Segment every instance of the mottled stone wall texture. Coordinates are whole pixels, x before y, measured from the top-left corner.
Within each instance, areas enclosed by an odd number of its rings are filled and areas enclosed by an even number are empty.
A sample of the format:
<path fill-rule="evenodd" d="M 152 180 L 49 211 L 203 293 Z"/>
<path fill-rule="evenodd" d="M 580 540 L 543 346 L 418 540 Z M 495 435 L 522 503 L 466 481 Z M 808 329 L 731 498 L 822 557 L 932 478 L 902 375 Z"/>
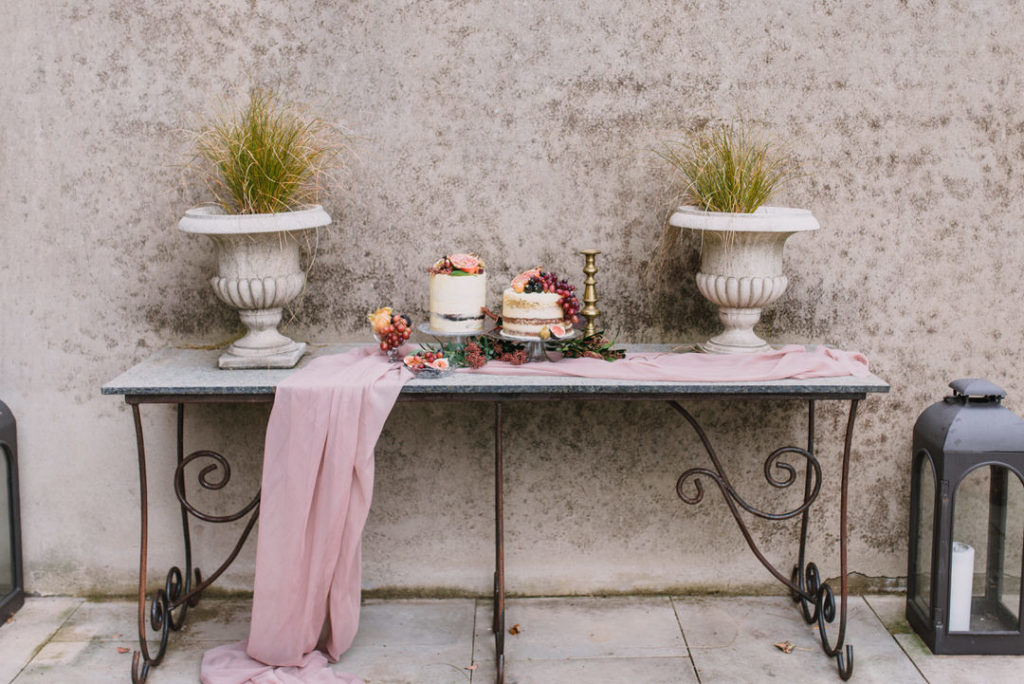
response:
<path fill-rule="evenodd" d="M 289 334 L 311 342 L 367 340 L 364 312 L 386 302 L 421 316 L 426 304 L 426 265 L 447 250 L 477 250 L 490 264 L 492 303 L 506 278 L 537 263 L 582 280 L 580 248 L 598 247 L 604 325 L 623 341 L 700 341 L 716 328 L 714 312 L 695 290 L 698 242 L 685 235 L 660 269 L 651 264 L 674 193 L 671 176 L 650 149 L 667 136 L 715 121 L 752 120 L 799 157 L 804 171 L 774 202 L 813 210 L 822 230 L 794 237 L 787 246 L 788 294 L 761 322 L 772 341 L 816 341 L 862 351 L 893 390 L 862 405 L 852 475 L 850 568 L 880 586 L 905 576 L 911 430 L 917 415 L 959 377 L 984 376 L 1007 388 L 1010 408 L 1024 410 L 1021 298 L 1024 149 L 1024 35 L 1018 2 L 945 2 L 606 0 L 409 0 L 278 2 L 267 0 L 40 0 L 5 3 L 0 12 L 0 315 L 0 395 L 18 418 L 27 589 L 45 593 L 128 593 L 136 578 L 139 492 L 130 412 L 118 398 L 99 396 L 100 385 L 165 345 L 220 345 L 239 333 L 238 318 L 215 298 L 206 281 L 215 267 L 209 243 L 175 230 L 177 218 L 203 194 L 182 179 L 189 128 L 224 101 L 239 102 L 251 83 L 269 84 L 353 130 L 360 150 L 345 192 L 327 198 L 335 226 L 322 237 L 307 292 L 288 323 Z M 507 417 L 507 550 L 510 591 L 530 594 L 643 591 L 774 591 L 713 490 L 697 508 L 675 498 L 675 479 L 684 468 L 707 463 L 692 432 L 665 405 L 568 403 L 510 406 Z M 491 584 L 491 408 L 477 403 L 396 407 L 379 444 L 377 485 L 364 549 L 365 587 L 384 591 L 485 593 Z M 803 441 L 805 417 L 798 405 L 694 404 L 740 491 L 766 505 L 773 503 L 760 468 L 772 448 Z M 190 410 L 188 449 L 215 447 L 236 463 L 228 500 L 209 504 L 224 512 L 244 502 L 258 482 L 266 408 L 209 406 Z M 843 407 L 823 404 L 817 436 L 826 479 L 821 514 L 811 521 L 812 553 L 834 577 Z M 180 558 L 173 494 L 163 485 L 153 492 L 151 555 L 156 577 Z M 153 483 L 170 482 L 175 416 L 169 407 L 144 407 Z M 755 538 L 783 568 L 790 567 L 796 528 L 754 524 Z M 230 531 L 204 528 L 194 534 L 201 566 L 213 567 L 230 543 Z M 230 590 L 250 588 L 254 553 L 250 545 L 221 583 Z"/>

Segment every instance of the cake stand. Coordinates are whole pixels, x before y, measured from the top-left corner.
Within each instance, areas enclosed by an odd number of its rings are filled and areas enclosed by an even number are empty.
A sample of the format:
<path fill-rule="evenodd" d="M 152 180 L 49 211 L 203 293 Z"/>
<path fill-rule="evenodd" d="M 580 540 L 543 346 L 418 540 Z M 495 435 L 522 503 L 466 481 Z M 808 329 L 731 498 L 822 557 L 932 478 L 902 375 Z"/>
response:
<path fill-rule="evenodd" d="M 526 349 L 529 361 L 551 361 L 550 356 L 548 358 L 546 345 L 550 343 L 555 344 L 574 339 L 579 335 L 579 331 L 572 327 L 567 334 L 558 338 L 552 337 L 547 340 L 543 340 L 536 336 L 528 336 L 514 335 L 504 332 L 503 330 L 499 332 L 499 337 L 502 339 L 526 344 Z"/>
<path fill-rule="evenodd" d="M 434 330 L 429 327 L 429 322 L 425 321 L 416 326 L 416 330 L 420 332 L 435 338 L 440 343 L 449 343 L 464 344 L 471 338 L 489 334 L 490 330 L 484 329 L 477 331 L 451 332 Z"/>

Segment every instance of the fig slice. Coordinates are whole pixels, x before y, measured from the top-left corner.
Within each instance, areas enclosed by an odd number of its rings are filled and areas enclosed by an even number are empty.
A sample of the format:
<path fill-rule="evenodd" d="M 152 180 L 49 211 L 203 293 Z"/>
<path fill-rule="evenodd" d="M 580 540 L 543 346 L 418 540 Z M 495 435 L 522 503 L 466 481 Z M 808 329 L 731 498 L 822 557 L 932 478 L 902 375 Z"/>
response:
<path fill-rule="evenodd" d="M 511 288 L 518 293 L 522 293 L 526 285 L 532 277 L 540 275 L 541 270 L 540 266 L 526 271 L 525 271 L 516 276 L 511 282 Z"/>

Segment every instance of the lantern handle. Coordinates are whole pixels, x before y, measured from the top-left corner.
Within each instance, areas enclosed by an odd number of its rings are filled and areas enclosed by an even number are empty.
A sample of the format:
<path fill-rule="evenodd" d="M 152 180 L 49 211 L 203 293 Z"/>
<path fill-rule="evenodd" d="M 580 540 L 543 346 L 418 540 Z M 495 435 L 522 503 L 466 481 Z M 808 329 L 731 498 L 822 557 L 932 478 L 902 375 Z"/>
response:
<path fill-rule="evenodd" d="M 954 390 L 954 398 L 959 399 L 981 399 L 998 403 L 1007 396 L 1004 389 L 985 379 L 979 378 L 964 378 L 953 381 L 948 385 Z"/>

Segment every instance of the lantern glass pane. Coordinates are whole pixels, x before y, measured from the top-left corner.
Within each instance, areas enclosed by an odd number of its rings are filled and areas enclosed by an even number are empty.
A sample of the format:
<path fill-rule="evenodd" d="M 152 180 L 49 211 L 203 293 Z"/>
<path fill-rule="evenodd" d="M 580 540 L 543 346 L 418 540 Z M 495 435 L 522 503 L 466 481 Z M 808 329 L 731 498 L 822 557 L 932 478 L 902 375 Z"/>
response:
<path fill-rule="evenodd" d="M 1002 568 L 1003 576 L 999 598 L 1001 603 L 1015 619 L 1018 627 L 1020 623 L 1020 612 L 1022 584 L 1022 552 L 1024 552 L 1024 484 L 1012 471 L 1008 471 L 1007 496 L 1005 512 L 1006 518 Z"/>
<path fill-rule="evenodd" d="M 950 632 L 998 632 L 1019 630 L 1019 613 L 1021 546 L 1024 540 L 1024 486 L 1016 475 L 1003 466 L 991 465 L 974 469 L 958 484 L 953 501 L 953 539 L 950 563 L 950 601 L 948 625 Z"/>
<path fill-rule="evenodd" d="M 918 461 L 919 490 L 918 497 L 916 552 L 915 561 L 915 576 L 913 600 L 921 614 L 932 618 L 931 599 L 932 544 L 933 536 L 934 506 L 936 487 L 931 462 L 927 456 L 922 456 Z"/>
<path fill-rule="evenodd" d="M 11 485 L 11 462 L 9 454 L 4 446 L 0 443 L 0 597 L 7 596 L 14 588 L 13 512 L 12 508 Z"/>

